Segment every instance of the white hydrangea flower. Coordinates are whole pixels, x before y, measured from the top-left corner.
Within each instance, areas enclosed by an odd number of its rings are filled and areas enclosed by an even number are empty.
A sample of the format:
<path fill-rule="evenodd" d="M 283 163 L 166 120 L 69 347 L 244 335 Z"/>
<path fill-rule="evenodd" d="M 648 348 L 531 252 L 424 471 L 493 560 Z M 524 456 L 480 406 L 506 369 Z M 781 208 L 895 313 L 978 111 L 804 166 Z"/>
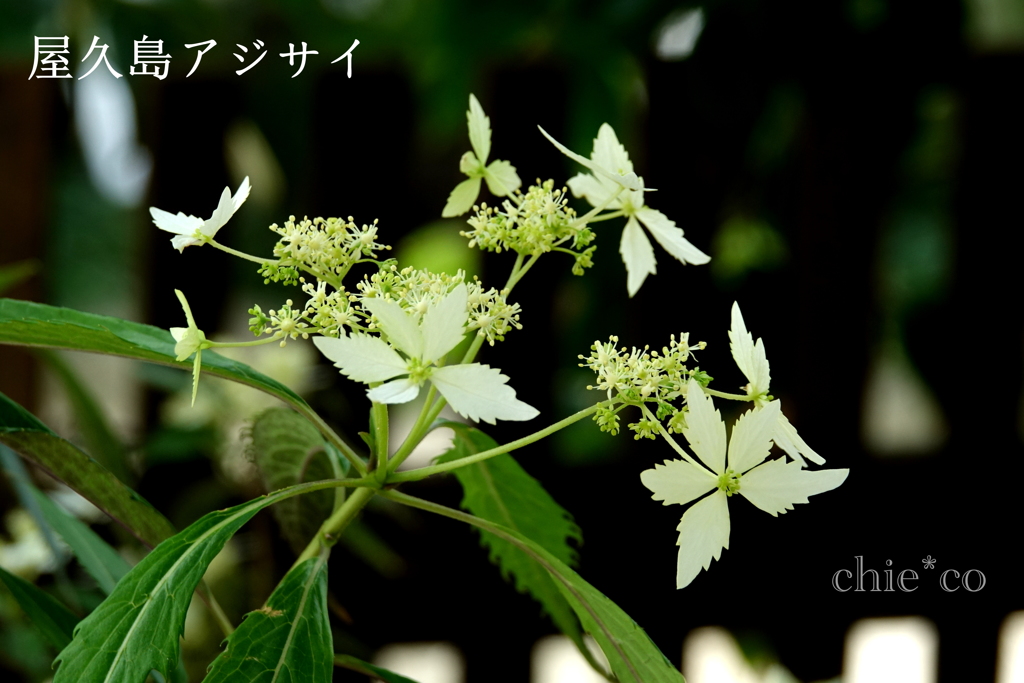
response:
<path fill-rule="evenodd" d="M 197 326 L 187 301 L 183 293 L 176 288 L 175 292 L 184 310 L 188 324 L 187 328 L 174 327 L 169 330 L 176 343 L 175 347 L 176 361 L 184 361 L 194 353 L 193 376 L 192 405 L 195 404 L 201 367 L 201 351 L 206 348 L 210 348 L 210 344 L 202 331 Z"/>
<path fill-rule="evenodd" d="M 153 221 L 158 228 L 176 234 L 171 240 L 173 247 L 182 252 L 186 246 L 201 245 L 214 237 L 221 227 L 225 225 L 247 198 L 250 192 L 249 178 L 246 177 L 232 198 L 229 186 L 224 188 L 217 207 L 209 219 L 205 220 L 180 212 L 175 215 L 154 207 L 149 207 Z"/>
<path fill-rule="evenodd" d="M 390 340 L 390 344 L 376 336 L 356 333 L 340 338 L 315 337 L 314 342 L 318 349 L 352 380 L 367 383 L 385 382 L 367 391 L 368 398 L 378 403 L 395 404 L 411 401 L 418 395 L 422 384 L 429 379 L 457 413 L 472 420 L 492 423 L 496 420 L 528 420 L 538 415 L 538 410 L 515 398 L 516 391 L 506 384 L 508 378 L 497 369 L 477 363 L 438 367 L 437 363 L 463 339 L 468 316 L 468 292 L 465 284 L 461 283 L 436 303 L 425 304 L 421 319 L 407 312 L 396 302 L 380 298 L 363 299 L 362 306 L 376 318 L 380 329 Z"/>
<path fill-rule="evenodd" d="M 772 436 L 780 411 L 777 401 L 769 403 L 762 409 L 748 411 L 736 421 L 727 447 L 725 425 L 710 396 L 705 395 L 698 382 L 691 380 L 688 387 L 687 428 L 682 432 L 705 468 L 691 460 L 671 460 L 641 473 L 641 482 L 654 493 L 653 498 L 666 504 L 686 504 L 701 498 L 685 512 L 677 529 L 680 533 L 678 541 L 677 588 L 684 588 L 704 569 L 709 569 L 712 559 L 720 559 L 721 551 L 729 546 L 730 522 L 727 499 L 738 492 L 757 507 L 775 516 L 793 509 L 795 504 L 808 502 L 808 497 L 834 489 L 845 481 L 849 469 L 808 471 L 797 462 L 787 462 L 784 457 L 766 461 L 772 445 Z"/>
<path fill-rule="evenodd" d="M 662 213 L 645 205 L 642 178 L 637 178 L 627 152 L 619 142 L 611 126 L 605 123 L 599 129 L 589 161 L 555 144 L 572 158 L 591 169 L 592 174 L 579 173 L 566 183 L 575 196 L 585 198 L 593 207 L 604 207 L 615 210 L 622 210 L 627 219 L 620 243 L 620 252 L 627 269 L 627 290 L 631 297 L 639 290 L 647 276 L 656 272 L 656 261 L 652 245 L 640 225 L 642 223 L 662 247 L 683 264 L 703 265 L 711 259 L 683 237 L 684 231 Z M 620 185 L 626 188 L 616 199 L 608 201 L 619 189 Z M 637 181 L 632 184 L 625 183 L 619 178 L 633 178 Z"/>
<path fill-rule="evenodd" d="M 466 152 L 460 160 L 460 171 L 469 177 L 453 189 L 442 212 L 442 217 L 455 217 L 463 214 L 473 206 L 479 194 L 482 178 L 486 181 L 489 191 L 496 197 L 508 196 L 522 185 L 515 168 L 508 161 L 496 160 L 487 165 L 491 142 L 491 132 L 489 120 L 475 96 L 470 94 L 467 115 L 470 141 L 473 151 Z"/>
<path fill-rule="evenodd" d="M 751 333 L 747 330 L 737 302 L 734 302 L 731 315 L 730 344 L 733 357 L 737 365 L 748 381 L 747 392 L 753 399 L 757 407 L 762 408 L 769 404 L 770 367 L 766 357 L 763 341 L 760 337 L 755 343 Z M 772 436 L 774 442 L 803 467 L 807 466 L 804 457 L 821 466 L 826 460 L 812 449 L 801 437 L 785 415 L 780 410 Z M 780 403 L 776 400 L 770 403 Z"/>

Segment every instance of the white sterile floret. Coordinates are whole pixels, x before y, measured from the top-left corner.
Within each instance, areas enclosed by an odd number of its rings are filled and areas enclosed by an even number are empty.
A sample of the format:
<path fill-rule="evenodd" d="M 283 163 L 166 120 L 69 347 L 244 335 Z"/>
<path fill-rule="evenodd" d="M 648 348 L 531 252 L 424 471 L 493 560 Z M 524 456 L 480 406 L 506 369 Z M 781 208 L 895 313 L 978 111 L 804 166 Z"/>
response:
<path fill-rule="evenodd" d="M 678 527 L 677 589 L 685 587 L 704 569 L 709 569 L 712 559 L 720 559 L 722 549 L 728 548 L 730 524 L 727 499 L 738 492 L 757 507 L 774 516 L 793 509 L 795 504 L 808 502 L 808 497 L 834 489 L 845 481 L 849 469 L 808 471 L 795 462 L 787 463 L 784 457 L 765 462 L 772 446 L 772 435 L 780 410 L 777 402 L 771 402 L 761 409 L 749 411 L 736 420 L 727 448 L 725 425 L 710 396 L 705 395 L 698 382 L 691 380 L 688 389 L 687 427 L 682 432 L 705 468 L 693 460 L 671 460 L 641 473 L 641 482 L 654 493 L 653 498 L 666 504 L 684 504 L 700 499 L 685 512 Z"/>
<path fill-rule="evenodd" d="M 249 178 L 245 177 L 233 198 L 229 187 L 225 187 L 220 198 L 218 205 L 209 219 L 205 220 L 180 212 L 175 215 L 154 207 L 149 207 L 153 221 L 158 228 L 176 234 L 172 239 L 172 246 L 182 252 L 186 246 L 203 244 L 214 237 L 221 227 L 225 225 L 246 199 L 250 192 Z"/>
<path fill-rule="evenodd" d="M 183 293 L 176 289 L 175 293 L 181 304 L 186 316 L 188 327 L 184 328 L 175 327 L 168 329 L 176 342 L 174 350 L 177 362 L 184 361 L 194 353 L 192 403 L 194 405 L 197 393 L 201 364 L 201 353 L 204 348 L 209 348 L 210 344 L 202 331 L 197 326 L 187 301 Z"/>
<path fill-rule="evenodd" d="M 443 210 L 442 217 L 452 217 L 461 215 L 473 206 L 479 194 L 482 178 L 486 181 L 489 190 L 495 197 L 508 196 L 522 184 L 515 168 L 508 161 L 496 160 L 487 165 L 491 142 L 491 132 L 489 120 L 475 96 L 470 93 L 467 120 L 470 140 L 473 151 L 465 153 L 460 161 L 460 171 L 469 177 L 453 189 Z"/>
<path fill-rule="evenodd" d="M 730 344 L 733 357 L 738 367 L 748 380 L 747 393 L 760 409 L 769 404 L 770 367 L 766 357 L 763 341 L 760 337 L 755 344 L 751 333 L 747 330 L 737 302 L 734 302 L 731 315 Z M 776 444 L 781 448 L 802 467 L 806 466 L 805 457 L 815 463 L 821 465 L 825 463 L 825 459 L 812 449 L 799 435 L 788 419 L 780 410 L 772 437 Z M 770 403 L 780 403 L 776 400 Z"/>
<path fill-rule="evenodd" d="M 372 401 L 389 404 L 409 402 L 418 395 L 422 384 L 430 380 L 456 413 L 473 420 L 492 423 L 496 420 L 530 420 L 538 414 L 538 410 L 515 398 L 515 390 L 506 384 L 508 378 L 497 369 L 477 363 L 439 367 L 437 363 L 464 338 L 468 314 L 468 290 L 463 282 L 438 301 L 428 304 L 420 319 L 405 310 L 396 302 L 381 298 L 363 299 L 362 306 L 373 315 L 388 343 L 379 337 L 357 333 L 337 338 L 315 337 L 314 343 L 345 375 L 356 381 L 367 383 L 385 382 L 368 390 L 367 395 Z"/>
<path fill-rule="evenodd" d="M 711 259 L 683 237 L 684 231 L 662 213 L 645 205 L 643 190 L 632 188 L 611 199 L 621 184 L 609 178 L 607 173 L 598 172 L 594 174 L 579 173 L 566 183 L 575 196 L 585 198 L 592 206 L 622 210 L 627 219 L 620 243 L 620 251 L 628 272 L 627 287 L 630 297 L 639 290 L 647 276 L 656 272 L 656 261 L 653 248 L 640 224 L 642 223 L 659 244 L 674 257 L 684 264 L 703 265 Z M 593 164 L 589 167 L 593 170 L 603 169 L 618 174 L 632 174 L 633 166 L 625 149 L 619 142 L 611 126 L 606 123 L 601 126 L 595 139 L 591 157 Z M 638 182 L 642 187 L 643 179 L 639 177 Z"/>

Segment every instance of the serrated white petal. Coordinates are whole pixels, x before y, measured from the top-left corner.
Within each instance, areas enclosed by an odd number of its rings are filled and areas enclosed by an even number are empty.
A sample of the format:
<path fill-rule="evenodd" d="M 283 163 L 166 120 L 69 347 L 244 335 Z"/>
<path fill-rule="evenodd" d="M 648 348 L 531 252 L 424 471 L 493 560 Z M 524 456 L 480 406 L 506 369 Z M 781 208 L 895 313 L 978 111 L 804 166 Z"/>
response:
<path fill-rule="evenodd" d="M 704 464 L 717 474 L 725 473 L 726 439 L 725 425 L 710 396 L 705 394 L 699 383 L 692 379 L 688 382 L 686 425 L 683 434 L 693 450 Z"/>
<path fill-rule="evenodd" d="M 637 211 L 636 216 L 648 229 L 660 245 L 670 254 L 684 264 L 702 265 L 710 261 L 710 257 L 684 238 L 683 230 L 677 226 L 661 212 L 646 206 Z"/>
<path fill-rule="evenodd" d="M 734 360 L 751 385 L 751 392 L 756 395 L 765 393 L 769 390 L 770 380 L 770 369 L 763 344 L 763 340 L 759 338 L 755 345 L 752 335 L 747 329 L 737 302 L 734 302 L 731 313 L 730 346 Z"/>
<path fill-rule="evenodd" d="M 411 357 L 418 358 L 423 358 L 424 344 L 422 334 L 416 319 L 405 312 L 398 303 L 378 297 L 362 299 L 361 303 L 363 308 L 367 310 L 375 316 L 381 329 L 387 336 L 393 345 Z"/>
<path fill-rule="evenodd" d="M 773 439 L 778 446 L 803 467 L 805 467 L 804 457 L 819 465 L 825 464 L 825 459 L 812 449 L 807 444 L 784 414 L 781 411 L 773 433 Z"/>
<path fill-rule="evenodd" d="M 176 342 L 182 341 L 185 335 L 189 328 L 173 327 L 168 329 Z"/>
<path fill-rule="evenodd" d="M 508 196 L 522 184 L 514 166 L 510 162 L 503 160 L 494 160 L 485 170 L 484 178 L 491 193 L 497 197 Z"/>
<path fill-rule="evenodd" d="M 653 249 L 646 235 L 634 217 L 630 217 L 625 225 L 620 242 L 620 252 L 627 270 L 627 290 L 630 297 L 634 296 L 641 286 L 648 275 L 656 273 L 656 261 Z"/>
<path fill-rule="evenodd" d="M 717 491 L 693 505 L 685 512 L 677 529 L 680 533 L 677 543 L 679 547 L 677 566 L 677 588 L 681 589 L 690 584 L 702 569 L 709 569 L 712 560 L 720 559 L 721 551 L 728 548 L 730 529 L 730 522 L 726 493 Z"/>
<path fill-rule="evenodd" d="M 367 396 L 374 402 L 386 404 L 399 404 L 411 401 L 418 396 L 420 389 L 420 385 L 409 378 L 402 378 L 391 381 L 367 391 Z"/>
<path fill-rule="evenodd" d="M 150 207 L 150 213 L 154 223 L 159 229 L 180 235 L 191 236 L 203 225 L 203 220 L 195 216 L 187 215 L 182 212 L 177 214 L 173 214 L 155 207 Z"/>
<path fill-rule="evenodd" d="M 593 161 L 573 152 L 550 136 L 544 129 L 538 126 L 542 134 L 566 156 L 589 169 L 595 173 L 608 179 L 630 190 L 637 190 L 642 189 L 642 185 L 635 173 L 631 172 L 624 175 L 619 175 L 614 173 Z"/>
<path fill-rule="evenodd" d="M 535 417 L 540 413 L 535 408 L 517 399 L 515 390 L 506 384 L 509 378 L 496 369 L 483 364 L 472 364 L 448 366 L 436 369 L 431 376 L 431 380 L 455 412 L 474 421 L 481 421 L 494 424 L 495 419 L 525 421 Z"/>
<path fill-rule="evenodd" d="M 355 381 L 367 383 L 384 381 L 408 372 L 407 363 L 399 354 L 380 338 L 364 334 L 353 334 L 345 337 L 333 338 L 318 336 L 313 338 L 314 345 L 345 375 Z"/>
<path fill-rule="evenodd" d="M 199 231 L 208 237 L 214 237 L 221 227 L 223 227 L 233 215 L 236 209 L 229 187 L 225 187 L 222 193 L 217 206 L 210 218 L 205 221 Z"/>
<path fill-rule="evenodd" d="M 762 408 L 749 410 L 739 417 L 733 427 L 728 450 L 728 467 L 741 474 L 760 464 L 769 455 L 772 445 L 772 437 L 781 414 L 778 402 L 772 402 Z"/>
<path fill-rule="evenodd" d="M 663 501 L 665 505 L 674 504 L 685 504 L 700 497 L 717 486 L 717 477 L 705 469 L 694 465 L 684 460 L 670 460 L 640 473 L 642 484 L 652 491 L 654 500 Z"/>
<path fill-rule="evenodd" d="M 594 207 L 604 204 L 610 194 L 614 193 L 617 186 L 610 188 L 594 176 L 588 173 L 579 173 L 567 181 L 567 185 L 575 197 L 582 197 Z M 611 209 L 618 209 L 622 205 L 618 200 L 614 200 L 606 206 Z"/>
<path fill-rule="evenodd" d="M 470 210 L 476 201 L 479 194 L 481 180 L 478 176 L 460 182 L 452 191 L 442 212 L 442 216 L 447 218 L 459 216 Z"/>
<path fill-rule="evenodd" d="M 471 145 L 481 164 L 485 164 L 490 151 L 491 139 L 490 118 L 486 116 L 476 97 L 470 93 L 469 100 L 469 109 L 467 113 L 467 120 Z"/>
<path fill-rule="evenodd" d="M 793 509 L 794 505 L 808 502 L 808 497 L 834 489 L 844 482 L 848 474 L 849 469 L 839 469 L 811 471 L 803 469 L 799 462 L 786 462 L 784 458 L 778 458 L 761 465 L 741 476 L 739 492 L 757 507 L 775 516 Z"/>
<path fill-rule="evenodd" d="M 461 283 L 435 305 L 429 307 L 423 316 L 420 328 L 424 344 L 422 359 L 428 362 L 435 362 L 452 350 L 465 337 L 465 326 L 468 315 L 468 292 L 465 284 Z"/>
<path fill-rule="evenodd" d="M 184 247 L 202 244 L 202 240 L 189 236 L 177 235 L 171 238 L 172 246 L 180 252 L 183 252 Z"/>
<path fill-rule="evenodd" d="M 595 139 L 591 157 L 593 161 L 614 174 L 623 176 L 633 172 L 633 166 L 624 147 L 618 140 L 613 128 L 608 123 L 603 123 L 599 129 L 598 135 Z"/>
<path fill-rule="evenodd" d="M 235 213 L 249 196 L 251 189 L 248 175 L 246 176 L 233 197 L 232 201 Z"/>

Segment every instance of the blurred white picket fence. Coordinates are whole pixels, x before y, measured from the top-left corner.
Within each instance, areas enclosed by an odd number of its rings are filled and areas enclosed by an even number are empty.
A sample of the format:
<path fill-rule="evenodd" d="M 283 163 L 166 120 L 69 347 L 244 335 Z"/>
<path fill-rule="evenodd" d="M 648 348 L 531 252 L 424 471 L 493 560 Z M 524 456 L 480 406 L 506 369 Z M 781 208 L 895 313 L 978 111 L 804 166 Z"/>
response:
<path fill-rule="evenodd" d="M 939 646 L 938 632 L 933 623 L 922 616 L 865 619 L 854 623 L 846 635 L 842 676 L 834 683 L 936 683 Z M 727 631 L 718 627 L 703 627 L 690 633 L 682 647 L 683 672 L 688 683 L 799 683 L 783 666 L 774 665 L 757 673 L 745 662 L 735 641 Z M 465 683 L 465 666 L 461 652 L 448 642 L 392 644 L 380 650 L 374 661 L 379 665 L 412 678 L 420 683 Z M 530 683 L 604 683 L 605 679 L 593 672 L 568 638 L 550 635 L 538 641 L 532 649 Z M 1000 628 L 996 683 L 1024 683 L 1024 611 L 1011 613 Z"/>

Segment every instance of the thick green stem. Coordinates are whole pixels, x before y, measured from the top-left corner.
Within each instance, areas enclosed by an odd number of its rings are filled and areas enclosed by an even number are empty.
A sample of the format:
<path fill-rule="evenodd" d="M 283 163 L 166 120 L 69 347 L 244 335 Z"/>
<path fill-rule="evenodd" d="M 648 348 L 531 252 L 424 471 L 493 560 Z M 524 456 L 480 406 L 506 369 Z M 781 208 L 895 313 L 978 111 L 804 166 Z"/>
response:
<path fill-rule="evenodd" d="M 437 395 L 437 389 L 431 384 L 427 392 L 422 409 L 409 433 L 390 460 L 388 467 L 389 472 L 394 471 L 412 452 L 426 434 L 430 425 L 440 411 L 440 407 L 432 418 L 434 400 Z M 441 398 L 441 406 L 443 407 L 445 399 Z"/>
<path fill-rule="evenodd" d="M 351 494 L 346 500 L 321 526 L 319 531 L 296 560 L 292 567 L 293 569 L 304 561 L 317 556 L 320 552 L 323 545 L 330 547 L 335 544 L 344 530 L 355 518 L 377 492 L 377 490 L 367 487 L 361 487 Z"/>
<path fill-rule="evenodd" d="M 502 454 L 510 452 L 531 444 L 564 428 L 596 412 L 602 404 L 598 403 L 534 433 L 522 438 L 494 448 L 457 460 L 437 465 L 416 469 L 411 471 L 391 474 L 386 483 L 391 484 L 409 481 L 418 481 L 435 474 L 449 471 L 477 463 Z"/>
<path fill-rule="evenodd" d="M 373 402 L 371 410 L 373 427 L 374 460 L 375 478 L 382 484 L 387 472 L 389 441 L 389 431 L 388 408 L 387 404 Z"/>

